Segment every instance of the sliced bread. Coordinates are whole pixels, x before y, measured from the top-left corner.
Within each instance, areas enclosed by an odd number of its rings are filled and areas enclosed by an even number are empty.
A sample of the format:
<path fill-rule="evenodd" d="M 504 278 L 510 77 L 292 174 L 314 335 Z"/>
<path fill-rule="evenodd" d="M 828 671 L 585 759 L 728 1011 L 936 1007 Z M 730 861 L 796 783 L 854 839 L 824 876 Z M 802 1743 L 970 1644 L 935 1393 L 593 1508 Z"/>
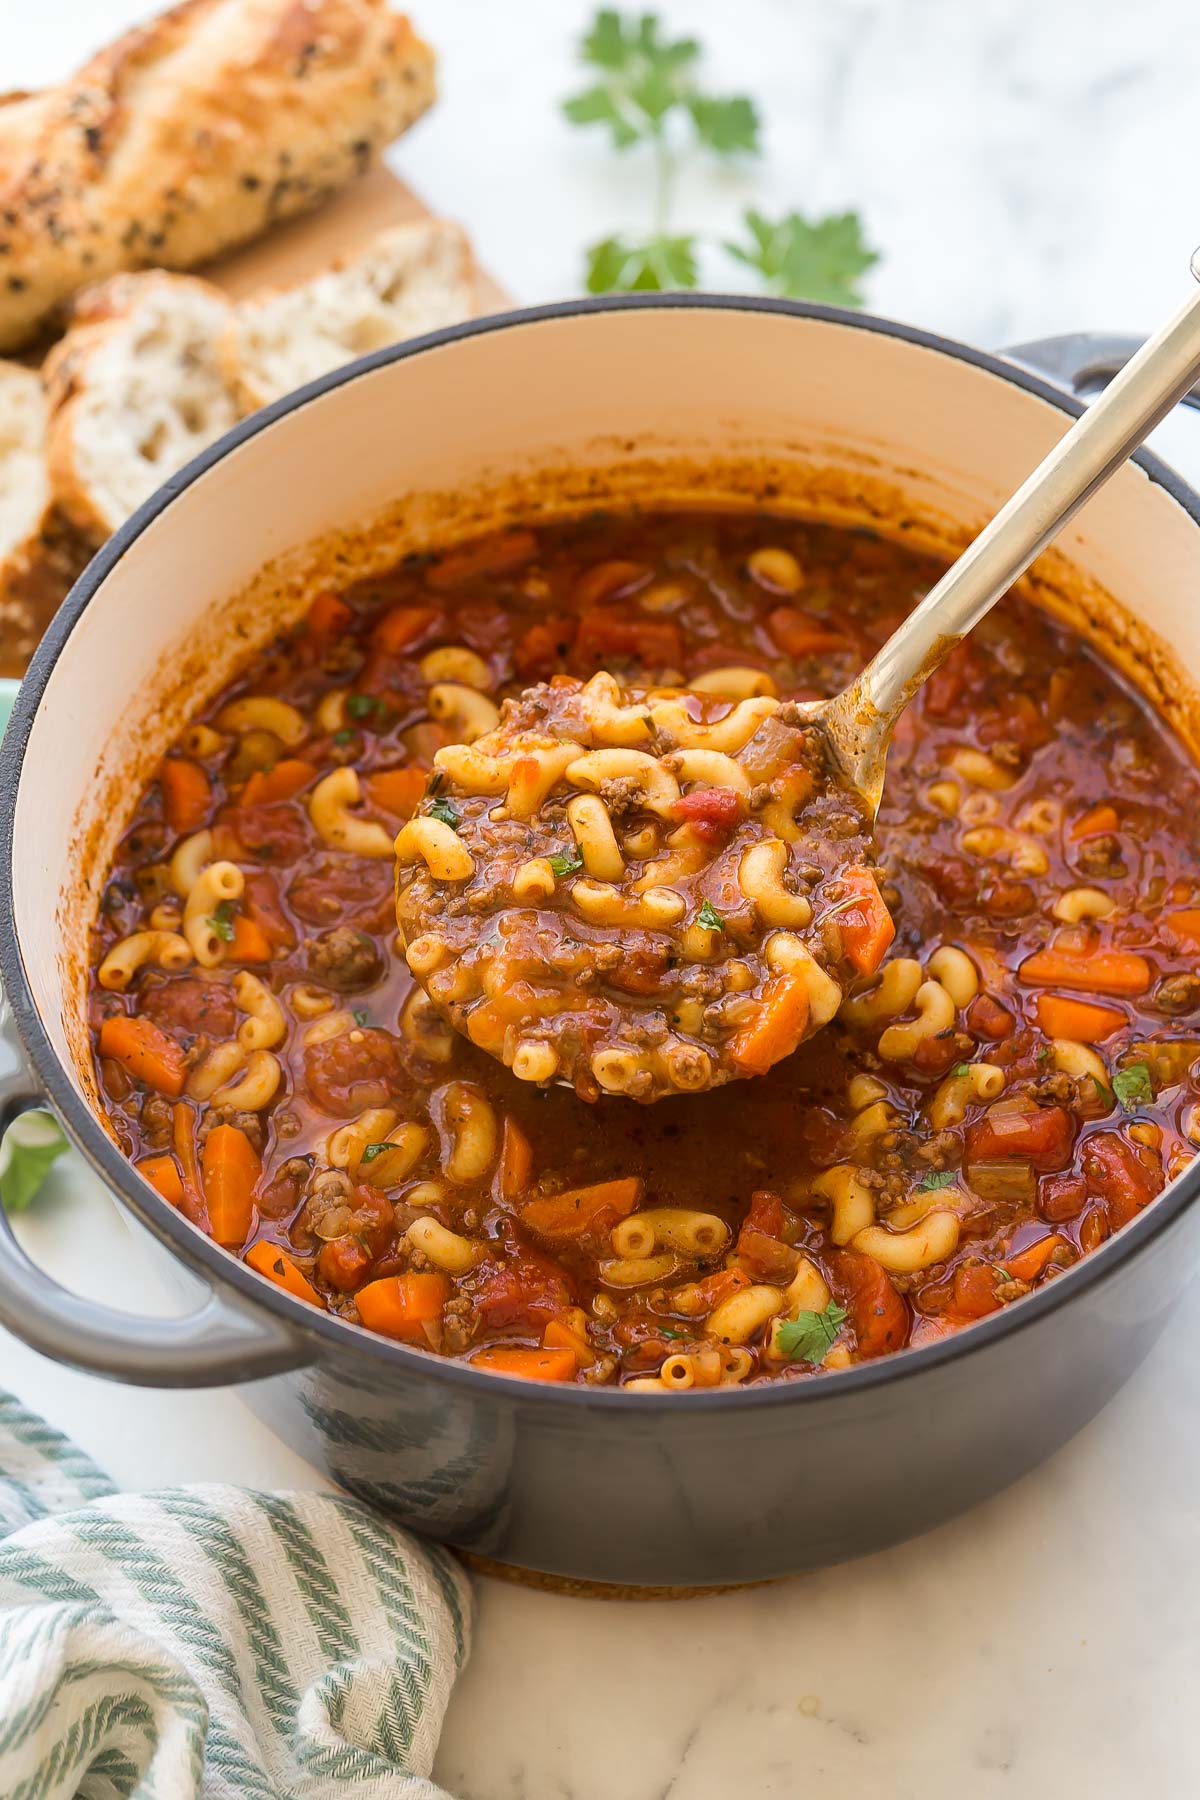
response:
<path fill-rule="evenodd" d="M 235 390 L 241 410 L 247 413 L 366 353 L 469 317 L 476 308 L 473 258 L 463 229 L 448 220 L 430 219 L 387 229 L 357 252 L 339 259 L 328 271 L 293 289 L 258 294 L 236 306 L 221 346 L 227 379 Z"/>
<path fill-rule="evenodd" d="M 16 364 L 0 361 L 0 676 L 20 675 L 43 627 L 69 585 L 69 573 L 59 567 L 60 560 L 46 533 L 50 517 L 50 490 L 44 462 L 46 407 L 39 374 Z"/>
<path fill-rule="evenodd" d="M 38 373 L 11 362 L 0 362 L 0 573 L 31 555 L 39 542 L 51 499 L 44 459 L 46 408 L 42 384 Z"/>
<path fill-rule="evenodd" d="M 46 458 L 53 497 L 71 523 L 95 544 L 107 537 L 167 478 L 237 421 L 238 407 L 218 350 L 230 316 L 230 304 L 216 288 L 197 278 L 154 272 L 117 276 L 80 296 L 72 326 L 48 358 L 43 373 L 49 407 Z"/>

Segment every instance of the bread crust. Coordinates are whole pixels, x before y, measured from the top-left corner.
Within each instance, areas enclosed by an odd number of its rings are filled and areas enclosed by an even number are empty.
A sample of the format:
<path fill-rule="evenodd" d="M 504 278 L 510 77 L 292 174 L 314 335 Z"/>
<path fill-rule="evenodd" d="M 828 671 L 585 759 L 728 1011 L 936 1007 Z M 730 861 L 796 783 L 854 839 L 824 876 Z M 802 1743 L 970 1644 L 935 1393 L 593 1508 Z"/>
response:
<path fill-rule="evenodd" d="M 118 275 L 78 296 L 71 327 L 50 352 L 41 370 L 47 405 L 45 460 L 53 503 L 75 531 L 95 546 L 104 541 L 160 482 L 236 421 L 236 403 L 218 368 L 217 348 L 231 308 L 223 293 L 201 278 L 156 270 Z M 163 433 L 163 462 L 137 463 L 139 441 L 144 433 Z M 152 363 L 146 340 L 166 333 L 172 338 Z M 179 414 L 190 408 L 198 415 L 192 425 L 181 425 Z"/>
<path fill-rule="evenodd" d="M 264 288 L 235 305 L 217 350 L 221 366 L 243 415 L 265 406 L 287 392 L 373 349 L 468 318 L 478 310 L 477 272 L 469 239 L 460 225 L 449 220 L 433 217 L 393 226 L 336 259 L 310 280 L 287 288 Z M 268 343 L 272 335 L 285 339 L 290 351 L 286 377 L 277 370 L 279 346 Z M 375 334 L 362 335 L 369 313 Z"/>
<path fill-rule="evenodd" d="M 53 322 L 56 310 L 76 290 L 119 271 L 155 267 L 187 270 L 318 204 L 364 169 L 380 149 L 417 119 L 434 98 L 434 54 L 386 0 L 186 0 L 101 51 L 70 81 L 38 94 L 0 96 L 0 350 L 22 347 Z"/>

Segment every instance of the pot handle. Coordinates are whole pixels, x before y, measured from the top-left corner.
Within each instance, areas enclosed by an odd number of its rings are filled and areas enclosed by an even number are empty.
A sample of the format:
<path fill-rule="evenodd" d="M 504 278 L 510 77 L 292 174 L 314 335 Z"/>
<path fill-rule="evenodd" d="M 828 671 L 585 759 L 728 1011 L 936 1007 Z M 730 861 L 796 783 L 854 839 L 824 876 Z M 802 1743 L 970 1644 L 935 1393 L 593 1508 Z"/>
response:
<path fill-rule="evenodd" d="M 311 1358 L 300 1340 L 282 1323 L 210 1289 L 198 1307 L 182 1318 L 141 1318 L 78 1296 L 56 1282 L 32 1261 L 16 1241 L 0 1195 L 0 1324 L 40 1354 L 99 1376 L 147 1387 L 198 1388 L 237 1383 L 301 1367 Z M 46 1105 L 16 1051 L 11 1024 L 0 1015 L 0 1139 L 17 1116 Z"/>
<path fill-rule="evenodd" d="M 1008 347 L 1001 352 L 1008 360 L 1016 362 L 1044 376 L 1081 398 L 1100 389 L 1119 372 L 1141 346 L 1143 340 L 1131 335 L 1079 332 L 1031 341 Z M 1185 395 L 1181 404 L 1200 409 L 1200 389 L 1200 384 Z"/>

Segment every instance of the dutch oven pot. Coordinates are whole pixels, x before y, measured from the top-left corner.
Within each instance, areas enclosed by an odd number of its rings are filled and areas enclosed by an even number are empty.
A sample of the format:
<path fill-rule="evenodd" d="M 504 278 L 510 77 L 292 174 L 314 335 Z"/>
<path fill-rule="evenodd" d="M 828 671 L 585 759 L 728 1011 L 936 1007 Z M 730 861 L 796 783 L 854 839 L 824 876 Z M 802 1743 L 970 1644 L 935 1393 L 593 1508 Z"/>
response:
<path fill-rule="evenodd" d="M 139 1320 L 67 1294 L 30 1263 L 0 1226 L 0 1322 L 47 1355 L 120 1381 L 181 1388 L 234 1382 L 277 1433 L 324 1471 L 420 1532 L 516 1565 L 596 1581 L 687 1586 L 774 1577 L 872 1550 L 933 1526 L 1031 1469 L 1098 1411 L 1145 1356 L 1198 1257 L 1200 1162 L 1122 1232 L 1042 1291 L 948 1339 L 825 1378 L 672 1397 L 529 1383 L 419 1353 L 317 1312 L 261 1279 L 198 1233 L 130 1169 L 93 1112 L 83 1016 L 87 927 L 109 846 L 153 761 L 256 634 L 265 639 L 302 594 L 288 573 L 307 544 L 399 505 L 411 533 L 483 521 L 508 481 L 579 497 L 665 486 L 681 498 L 753 493 L 952 543 L 983 522 L 1060 435 L 1079 402 L 1014 364 L 887 321 L 828 309 L 730 298 L 641 297 L 566 305 L 479 321 L 362 360 L 252 418 L 160 491 L 99 555 L 59 612 L 24 684 L 0 756 L 0 969 L 26 1062 L 3 1081 L 0 1124 L 48 1097 L 82 1154 L 203 1295 L 185 1318 Z M 1165 642 L 1183 669 L 1200 678 L 1200 500 L 1151 455 L 1139 454 L 1075 520 L 1045 595 L 1083 622 L 1111 623 L 1143 686 L 1155 690 Z M 281 600 L 228 610 L 272 558 Z"/>

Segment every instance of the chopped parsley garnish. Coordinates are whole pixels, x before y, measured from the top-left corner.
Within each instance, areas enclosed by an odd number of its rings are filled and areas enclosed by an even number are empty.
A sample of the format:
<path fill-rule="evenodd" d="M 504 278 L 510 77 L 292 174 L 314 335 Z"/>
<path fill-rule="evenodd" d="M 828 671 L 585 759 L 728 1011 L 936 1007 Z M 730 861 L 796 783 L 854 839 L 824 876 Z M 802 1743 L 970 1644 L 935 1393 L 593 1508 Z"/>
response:
<path fill-rule="evenodd" d="M 1112 1083 L 1113 1090 L 1124 1112 L 1133 1112 L 1141 1105 L 1150 1104 L 1154 1097 L 1149 1065 L 1145 1062 L 1136 1062 L 1115 1073 Z"/>
<path fill-rule="evenodd" d="M 344 747 L 353 743 L 358 735 L 352 728 L 343 727 L 334 731 L 332 735 L 332 742 L 336 745 Z"/>
<path fill-rule="evenodd" d="M 956 1179 L 955 1171 L 929 1171 L 917 1185 L 917 1192 L 925 1192 L 939 1190 L 953 1184 Z"/>
<path fill-rule="evenodd" d="M 428 816 L 436 819 L 457 832 L 461 823 L 461 816 L 455 807 L 447 800 L 437 799 L 428 809 Z"/>
<path fill-rule="evenodd" d="M 784 1321 L 777 1329 L 775 1340 L 776 1348 L 792 1360 L 803 1361 L 815 1366 L 821 1363 L 836 1339 L 837 1333 L 847 1316 L 846 1310 L 833 1300 L 821 1312 L 803 1311 L 793 1320 Z"/>
<path fill-rule="evenodd" d="M 952 1076 L 957 1077 L 961 1077 L 967 1075 L 970 1069 L 970 1064 L 964 1061 L 954 1065 L 951 1071 Z"/>
<path fill-rule="evenodd" d="M 368 1024 L 369 1018 L 369 1013 L 364 1009 L 354 1009 L 353 1016 L 357 1024 L 364 1027 Z"/>
<path fill-rule="evenodd" d="M 725 931 L 725 922 L 723 918 L 713 907 L 706 898 L 700 907 L 697 917 L 697 923 L 705 929 Z"/>
<path fill-rule="evenodd" d="M 348 696 L 345 703 L 346 712 L 352 719 L 363 719 L 379 709 L 382 703 L 376 696 L 355 693 Z"/>
<path fill-rule="evenodd" d="M 231 901 L 223 901 L 218 904 L 213 914 L 208 918 L 207 923 L 219 938 L 226 943 L 233 941 L 235 933 L 233 918 L 233 907 Z"/>
<path fill-rule="evenodd" d="M 569 851 L 552 855 L 548 859 L 551 870 L 557 879 L 575 874 L 584 867 L 584 858 L 576 845 Z"/>
<path fill-rule="evenodd" d="M 385 1141 L 368 1144 L 363 1151 L 360 1158 L 360 1164 L 369 1164 L 382 1154 L 397 1147 L 393 1144 Z"/>

